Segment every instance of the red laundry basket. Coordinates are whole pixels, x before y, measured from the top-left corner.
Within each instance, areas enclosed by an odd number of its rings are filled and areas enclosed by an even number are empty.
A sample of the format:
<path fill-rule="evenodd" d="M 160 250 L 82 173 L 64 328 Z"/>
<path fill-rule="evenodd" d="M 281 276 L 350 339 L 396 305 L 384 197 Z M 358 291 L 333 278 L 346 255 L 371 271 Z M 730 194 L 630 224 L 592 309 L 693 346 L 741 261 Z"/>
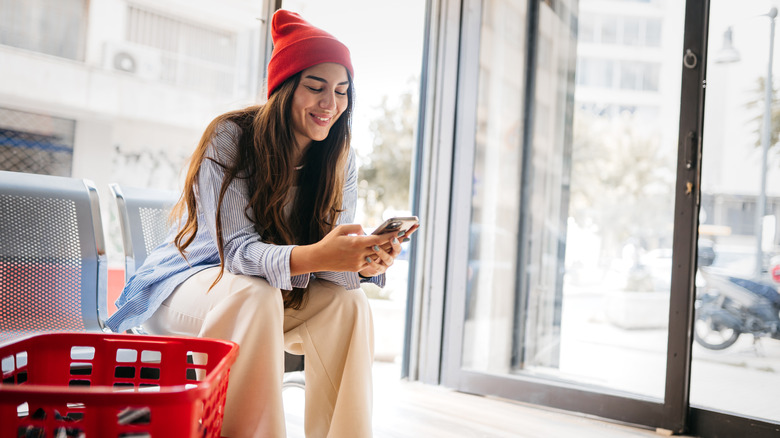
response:
<path fill-rule="evenodd" d="M 220 437 L 230 367 L 238 354 L 238 345 L 233 342 L 200 338 L 80 333 L 52 333 L 26 337 L 0 347 L 0 364 L 2 368 L 2 383 L 0 387 L 0 437 L 50 437 L 119 438 Z"/>

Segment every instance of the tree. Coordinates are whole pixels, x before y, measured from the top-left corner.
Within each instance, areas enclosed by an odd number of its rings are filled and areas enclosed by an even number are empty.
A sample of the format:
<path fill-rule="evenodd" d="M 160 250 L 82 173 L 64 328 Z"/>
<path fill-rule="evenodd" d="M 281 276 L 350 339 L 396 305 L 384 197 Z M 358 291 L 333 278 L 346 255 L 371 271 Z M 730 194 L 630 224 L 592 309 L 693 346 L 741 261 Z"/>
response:
<path fill-rule="evenodd" d="M 755 123 L 756 127 L 754 131 L 756 134 L 755 146 L 761 147 L 763 128 L 763 117 L 764 113 L 766 81 L 764 77 L 759 77 L 756 82 L 756 87 L 754 90 L 753 98 L 744 106 L 756 114 L 750 120 Z M 778 143 L 778 136 L 780 132 L 780 109 L 775 104 L 774 96 L 777 92 L 777 88 L 773 87 L 771 111 L 771 121 L 770 148 Z"/>
<path fill-rule="evenodd" d="M 664 241 L 673 217 L 673 206 L 670 200 L 674 193 L 675 167 L 673 148 L 662 148 L 657 136 L 641 134 L 638 128 L 643 125 L 632 116 L 624 114 L 617 118 L 600 117 L 580 110 L 575 116 L 572 165 L 570 216 L 582 227 L 592 230 L 602 238 L 602 257 L 608 259 L 616 257 L 627 242 L 637 240 L 639 245 L 648 249 L 670 243 Z"/>
<path fill-rule="evenodd" d="M 372 148 L 370 153 L 360 155 L 361 161 L 359 191 L 360 197 L 365 200 L 365 212 L 368 223 L 378 224 L 384 211 L 388 209 L 399 210 L 410 210 L 409 199 L 412 157 L 414 149 L 418 110 L 416 87 L 418 79 L 409 79 L 407 91 L 401 94 L 394 102 L 388 96 L 384 96 L 380 105 L 375 108 L 379 113 L 370 121 L 370 129 L 373 135 Z"/>

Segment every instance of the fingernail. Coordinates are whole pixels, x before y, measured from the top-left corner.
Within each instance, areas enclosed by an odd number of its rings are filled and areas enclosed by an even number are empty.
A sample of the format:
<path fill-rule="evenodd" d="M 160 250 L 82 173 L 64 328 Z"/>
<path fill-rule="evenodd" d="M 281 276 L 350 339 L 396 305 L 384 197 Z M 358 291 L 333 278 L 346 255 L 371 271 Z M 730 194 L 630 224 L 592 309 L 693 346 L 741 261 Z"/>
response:
<path fill-rule="evenodd" d="M 398 244 L 399 242 L 400 241 L 396 238 L 393 238 L 393 239 L 392 243 L 394 244 Z"/>
<path fill-rule="evenodd" d="M 380 249 L 378 245 L 374 245 L 373 247 L 374 251 L 379 251 Z"/>
<path fill-rule="evenodd" d="M 365 259 L 367 263 L 372 263 L 372 259 L 371 258 L 367 256 Z"/>
<path fill-rule="evenodd" d="M 402 237 L 404 236 L 406 232 L 404 231 L 402 231 L 398 233 L 397 237 Z"/>
<path fill-rule="evenodd" d="M 403 242 L 407 242 L 410 241 L 410 238 L 405 238 L 404 237 Z"/>

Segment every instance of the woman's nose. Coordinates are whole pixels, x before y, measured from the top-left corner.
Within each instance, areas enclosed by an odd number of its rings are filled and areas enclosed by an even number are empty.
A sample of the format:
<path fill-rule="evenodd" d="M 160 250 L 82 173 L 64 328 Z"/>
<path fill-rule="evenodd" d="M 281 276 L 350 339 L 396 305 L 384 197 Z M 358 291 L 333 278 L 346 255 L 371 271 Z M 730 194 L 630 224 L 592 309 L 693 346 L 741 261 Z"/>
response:
<path fill-rule="evenodd" d="M 324 109 L 335 109 L 336 105 L 336 98 L 333 92 L 328 92 L 330 93 L 324 93 L 322 98 L 320 101 L 320 107 Z"/>

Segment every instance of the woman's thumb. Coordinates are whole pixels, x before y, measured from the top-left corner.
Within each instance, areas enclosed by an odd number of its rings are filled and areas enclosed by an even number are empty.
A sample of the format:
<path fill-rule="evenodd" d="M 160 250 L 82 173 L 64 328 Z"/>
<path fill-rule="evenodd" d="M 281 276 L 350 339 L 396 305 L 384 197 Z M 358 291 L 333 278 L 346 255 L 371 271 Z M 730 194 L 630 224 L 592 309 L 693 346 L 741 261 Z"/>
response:
<path fill-rule="evenodd" d="M 337 229 L 340 235 L 363 235 L 365 234 L 361 225 L 359 224 L 348 224 L 344 225 L 340 225 Z"/>

